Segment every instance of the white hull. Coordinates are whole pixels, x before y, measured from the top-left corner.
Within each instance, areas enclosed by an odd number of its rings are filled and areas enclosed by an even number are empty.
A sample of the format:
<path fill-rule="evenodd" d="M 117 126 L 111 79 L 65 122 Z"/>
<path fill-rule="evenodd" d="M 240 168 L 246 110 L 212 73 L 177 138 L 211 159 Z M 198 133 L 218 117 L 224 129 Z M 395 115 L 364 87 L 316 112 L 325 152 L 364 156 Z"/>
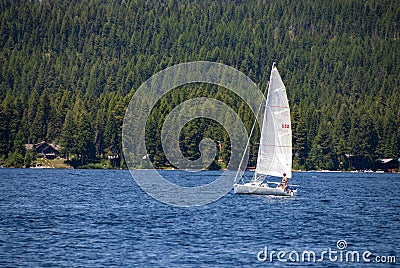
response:
<path fill-rule="evenodd" d="M 251 182 L 250 183 L 240 184 L 235 184 L 234 187 L 234 193 L 237 194 L 252 194 L 263 195 L 284 196 L 291 197 L 296 195 L 297 194 L 297 190 L 293 190 L 285 191 L 284 189 L 277 187 L 270 187 L 267 183 Z"/>

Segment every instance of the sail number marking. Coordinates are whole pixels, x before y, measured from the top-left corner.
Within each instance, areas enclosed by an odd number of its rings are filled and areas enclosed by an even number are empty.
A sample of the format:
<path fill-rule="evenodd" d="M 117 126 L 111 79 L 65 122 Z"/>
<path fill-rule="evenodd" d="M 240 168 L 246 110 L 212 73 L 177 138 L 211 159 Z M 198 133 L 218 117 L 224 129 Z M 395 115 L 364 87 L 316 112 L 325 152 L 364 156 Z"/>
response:
<path fill-rule="evenodd" d="M 291 125 L 282 123 L 282 128 L 284 129 L 288 129 L 291 127 L 289 126 Z"/>

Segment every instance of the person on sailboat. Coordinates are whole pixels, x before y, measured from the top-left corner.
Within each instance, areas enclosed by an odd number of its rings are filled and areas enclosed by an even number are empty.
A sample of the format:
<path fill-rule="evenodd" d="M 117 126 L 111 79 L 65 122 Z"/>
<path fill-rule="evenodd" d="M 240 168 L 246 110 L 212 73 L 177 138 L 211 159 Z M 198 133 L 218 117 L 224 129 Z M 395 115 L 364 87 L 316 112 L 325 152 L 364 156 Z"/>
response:
<path fill-rule="evenodd" d="M 279 186 L 277 186 L 283 189 L 286 189 L 288 185 L 288 178 L 286 177 L 286 173 L 283 173 L 283 177 L 281 182 Z"/>

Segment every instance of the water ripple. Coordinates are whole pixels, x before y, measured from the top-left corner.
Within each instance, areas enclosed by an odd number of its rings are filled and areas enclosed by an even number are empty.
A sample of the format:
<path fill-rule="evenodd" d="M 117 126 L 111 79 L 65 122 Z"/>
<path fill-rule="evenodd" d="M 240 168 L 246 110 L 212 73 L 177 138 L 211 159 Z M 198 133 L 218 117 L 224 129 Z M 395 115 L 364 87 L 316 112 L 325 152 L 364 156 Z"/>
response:
<path fill-rule="evenodd" d="M 223 198 L 204 207 L 178 208 L 159 203 L 148 196 L 137 186 L 127 171 L 69 170 L 34 170 L 0 169 L 0 267 L 27 267 L 102 267 L 106 266 L 129 267 L 135 266 L 142 267 L 233 267 L 281 266 L 281 262 L 262 263 L 257 260 L 257 253 L 267 247 L 272 250 L 302 251 L 307 250 L 322 251 L 330 247 L 336 249 L 336 242 L 340 239 L 346 240 L 350 250 L 369 250 L 375 254 L 397 255 L 400 260 L 400 195 L 400 176 L 391 174 L 313 173 L 295 173 L 296 183 L 302 184 L 297 198 L 274 198 L 263 196 L 250 196 L 229 194 Z M 199 184 L 207 183 L 219 176 L 220 172 L 203 172 L 200 174 L 192 173 L 182 181 Z M 165 171 L 170 181 L 179 181 L 186 173 L 179 171 Z M 319 265 L 311 263 L 296 263 L 297 266 Z M 323 266 L 336 267 L 335 263 L 325 262 Z"/>

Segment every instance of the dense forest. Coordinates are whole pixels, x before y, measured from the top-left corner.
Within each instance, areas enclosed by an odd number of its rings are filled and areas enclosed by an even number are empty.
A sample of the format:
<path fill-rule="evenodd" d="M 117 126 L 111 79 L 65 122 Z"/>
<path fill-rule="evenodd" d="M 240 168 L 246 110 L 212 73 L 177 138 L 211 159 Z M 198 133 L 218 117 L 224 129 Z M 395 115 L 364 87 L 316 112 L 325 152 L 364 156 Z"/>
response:
<path fill-rule="evenodd" d="M 175 64 L 198 60 L 219 62 L 236 68 L 251 78 L 263 90 L 266 86 L 272 61 L 276 62 L 287 88 L 292 114 L 294 169 L 355 169 L 354 162 L 363 162 L 363 168 L 372 168 L 375 158 L 400 158 L 400 0 L 326 0 L 194 1 L 99 1 L 28 1 L 0 0 L 0 166 L 29 166 L 35 156 L 24 145 L 44 141 L 55 142 L 62 148 L 61 153 L 76 167 L 105 166 L 124 167 L 121 145 L 121 129 L 126 107 L 138 87 L 155 73 Z M 254 117 L 249 108 L 238 96 L 224 88 L 200 84 L 175 89 L 161 99 L 149 118 L 146 138 L 149 157 L 158 168 L 168 163 L 163 152 L 159 133 L 165 116 L 177 105 L 188 99 L 201 96 L 211 97 L 222 101 L 232 107 L 250 130 Z M 199 142 L 206 136 L 221 145 L 213 168 L 224 167 L 229 160 L 230 141 L 221 125 L 209 119 L 196 119 L 187 124 L 180 133 L 182 153 L 191 160 L 199 157 Z M 255 131 L 251 146 L 249 165 L 254 165 L 259 131 Z"/>

